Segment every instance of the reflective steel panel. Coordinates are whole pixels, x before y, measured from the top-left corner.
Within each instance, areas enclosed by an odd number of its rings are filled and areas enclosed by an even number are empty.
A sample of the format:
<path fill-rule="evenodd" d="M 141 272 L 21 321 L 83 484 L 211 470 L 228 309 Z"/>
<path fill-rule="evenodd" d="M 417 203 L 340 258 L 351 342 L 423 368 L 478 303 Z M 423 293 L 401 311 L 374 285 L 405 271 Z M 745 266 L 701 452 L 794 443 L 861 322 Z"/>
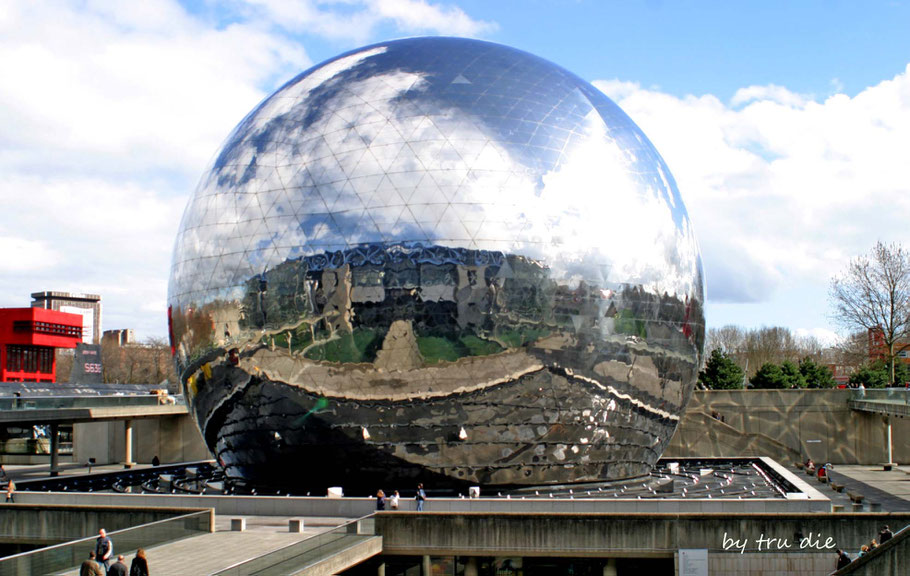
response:
<path fill-rule="evenodd" d="M 296 488 L 335 485 L 367 490 L 421 480 L 434 485 L 525 485 L 627 478 L 646 473 L 669 442 L 695 382 L 704 340 L 703 277 L 695 236 L 672 175 L 645 135 L 615 104 L 583 79 L 535 56 L 500 45 L 456 38 L 417 38 L 378 44 L 348 53 L 303 72 L 260 104 L 234 129 L 189 202 L 176 240 L 169 290 L 169 309 L 176 360 L 190 405 L 208 445 L 231 478 L 252 484 Z"/>

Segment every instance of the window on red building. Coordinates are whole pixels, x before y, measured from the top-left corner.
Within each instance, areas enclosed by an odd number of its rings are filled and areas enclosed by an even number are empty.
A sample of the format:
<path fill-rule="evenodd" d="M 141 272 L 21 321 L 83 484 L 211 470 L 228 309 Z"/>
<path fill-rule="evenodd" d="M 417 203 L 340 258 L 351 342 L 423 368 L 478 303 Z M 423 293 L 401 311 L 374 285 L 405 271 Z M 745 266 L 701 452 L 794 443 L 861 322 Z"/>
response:
<path fill-rule="evenodd" d="M 54 352 L 54 348 L 48 347 L 13 345 L 7 347 L 6 361 L 6 370 L 10 372 L 42 373 L 49 374 L 53 373 Z"/>

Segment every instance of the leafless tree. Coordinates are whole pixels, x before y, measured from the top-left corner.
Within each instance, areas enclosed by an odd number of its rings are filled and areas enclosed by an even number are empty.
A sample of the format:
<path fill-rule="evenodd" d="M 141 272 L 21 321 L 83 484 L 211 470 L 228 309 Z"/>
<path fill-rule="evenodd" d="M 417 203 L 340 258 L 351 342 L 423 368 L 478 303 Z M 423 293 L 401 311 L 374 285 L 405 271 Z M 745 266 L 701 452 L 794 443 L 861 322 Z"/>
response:
<path fill-rule="evenodd" d="M 765 363 L 779 364 L 788 360 L 795 363 L 808 356 L 818 362 L 822 361 L 823 346 L 812 336 L 801 337 L 792 333 L 789 328 L 776 326 L 748 329 L 735 325 L 727 325 L 720 328 L 709 328 L 707 335 L 707 350 L 721 349 L 741 367 L 749 378 Z"/>
<path fill-rule="evenodd" d="M 165 380 L 176 382 L 176 376 L 171 358 L 169 344 L 165 338 L 150 337 L 141 344 L 130 343 L 121 345 L 115 341 L 110 341 L 103 343 L 102 350 L 104 382 L 112 382 L 152 384 L 158 384 Z"/>
<path fill-rule="evenodd" d="M 736 325 L 726 325 L 720 328 L 709 328 L 707 332 L 706 347 L 707 354 L 716 349 L 720 349 L 729 355 L 734 355 L 740 351 L 743 350 L 746 338 L 746 332 L 743 327 Z"/>
<path fill-rule="evenodd" d="M 907 345 L 900 344 L 910 335 L 910 254 L 899 244 L 885 244 L 879 241 L 867 255 L 857 257 L 851 261 L 842 276 L 835 276 L 831 282 L 830 295 L 833 307 L 835 321 L 848 330 L 878 331 L 886 350 L 892 384 L 894 380 L 894 367 L 896 354 Z"/>
<path fill-rule="evenodd" d="M 170 351 L 169 343 L 167 337 L 150 337 L 145 340 L 145 345 L 151 352 L 151 359 L 153 367 L 154 378 L 153 383 L 157 384 L 166 379 L 172 379 L 174 375 L 174 369 Z"/>
<path fill-rule="evenodd" d="M 866 363 L 869 359 L 869 336 L 867 332 L 861 331 L 854 332 L 843 338 L 831 349 L 827 357 L 828 363 L 844 366 L 850 369 L 855 369 Z"/>

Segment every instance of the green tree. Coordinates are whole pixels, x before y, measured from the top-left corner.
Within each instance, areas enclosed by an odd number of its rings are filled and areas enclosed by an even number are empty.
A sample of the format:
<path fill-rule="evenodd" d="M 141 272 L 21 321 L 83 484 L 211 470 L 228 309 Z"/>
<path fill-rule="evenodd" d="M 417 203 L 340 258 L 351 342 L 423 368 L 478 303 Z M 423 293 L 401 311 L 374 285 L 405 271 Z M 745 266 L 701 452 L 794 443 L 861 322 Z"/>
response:
<path fill-rule="evenodd" d="M 742 369 L 727 355 L 718 348 L 713 350 L 702 371 L 699 372 L 699 380 L 707 389 L 741 389 L 744 375 Z"/>
<path fill-rule="evenodd" d="M 809 357 L 805 357 L 799 363 L 799 370 L 804 379 L 808 388 L 833 388 L 836 384 L 832 372 L 828 367 L 817 363 Z"/>
<path fill-rule="evenodd" d="M 798 365 L 788 360 L 783 362 L 780 366 L 784 381 L 784 387 L 789 389 L 792 388 L 805 388 L 807 384 L 805 378 L 801 373 Z"/>
<path fill-rule="evenodd" d="M 862 366 L 851 374 L 849 378 L 849 383 L 853 386 L 857 386 L 860 384 L 867 388 L 882 388 L 888 385 L 890 373 L 888 368 L 884 362 L 880 361 L 876 361 Z"/>
<path fill-rule="evenodd" d="M 850 375 L 849 381 L 851 385 L 856 386 L 860 384 L 867 388 L 883 388 L 888 386 L 891 381 L 890 374 L 890 364 L 883 360 L 875 360 L 864 365 Z M 897 363 L 894 367 L 896 382 L 903 382 L 910 381 L 910 367 L 902 363 Z"/>
<path fill-rule="evenodd" d="M 758 389 L 783 389 L 788 387 L 787 380 L 780 366 L 769 362 L 762 365 L 756 373 L 750 380 L 752 387 Z"/>

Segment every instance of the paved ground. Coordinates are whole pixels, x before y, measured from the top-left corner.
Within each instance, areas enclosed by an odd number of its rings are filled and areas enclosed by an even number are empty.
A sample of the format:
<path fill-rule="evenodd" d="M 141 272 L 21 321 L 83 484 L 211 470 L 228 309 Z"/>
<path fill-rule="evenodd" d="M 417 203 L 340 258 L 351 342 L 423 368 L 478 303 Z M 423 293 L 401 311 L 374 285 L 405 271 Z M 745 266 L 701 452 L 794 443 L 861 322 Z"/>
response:
<path fill-rule="evenodd" d="M 322 533 L 351 520 L 346 518 L 304 518 L 305 529 L 303 533 L 288 533 L 288 517 L 271 517 L 247 516 L 247 529 L 243 532 L 230 532 L 230 516 L 216 518 L 216 532 L 146 549 L 151 574 L 191 576 L 207 575 Z M 125 562 L 128 567 L 134 555 L 128 554 Z M 78 570 L 64 573 L 68 576 L 78 576 Z"/>
<path fill-rule="evenodd" d="M 304 534 L 288 533 L 287 517 L 247 517 L 247 530 L 243 532 L 230 532 L 230 516 L 217 516 L 216 521 L 216 532 L 147 549 L 152 574 L 208 575 L 329 530 L 350 520 L 345 518 L 306 518 Z M 838 493 L 806 476 L 804 471 L 793 468 L 794 472 L 807 479 L 836 505 L 842 506 L 846 514 L 854 510 L 847 492 L 861 493 L 864 497 L 863 511 L 870 511 L 873 503 L 879 504 L 884 512 L 910 511 L 910 466 L 898 466 L 887 472 L 879 465 L 836 465 L 829 474 L 834 482 L 845 485 L 844 492 Z M 47 476 L 48 466 L 6 466 L 8 473 L 14 480 Z M 61 475 L 84 474 L 89 470 L 78 464 L 68 464 L 61 467 Z M 123 470 L 122 465 L 92 467 L 94 472 Z M 127 565 L 132 558 L 131 554 L 127 559 Z M 76 575 L 78 571 L 66 573 Z"/>
<path fill-rule="evenodd" d="M 836 465 L 832 473 L 832 477 L 837 483 L 845 485 L 844 494 L 848 491 L 857 492 L 864 495 L 864 502 L 876 502 L 882 505 L 882 511 L 910 511 L 910 466 L 898 466 L 889 471 L 884 471 L 883 466 L 857 465 Z"/>
<path fill-rule="evenodd" d="M 290 533 L 288 529 L 288 517 L 256 516 L 234 516 L 246 518 L 247 523 L 245 532 L 232 532 L 230 527 L 231 516 L 216 516 L 216 532 L 146 549 L 151 573 L 165 575 L 207 575 L 322 533 L 352 520 L 348 518 L 304 518 L 304 533 Z M 48 477 L 49 465 L 4 465 L 6 472 L 15 481 Z M 79 463 L 61 464 L 59 476 L 89 474 L 89 469 Z M 119 465 L 92 466 L 91 472 L 96 473 L 122 471 L 125 467 Z M 132 553 L 126 556 L 126 564 L 129 565 L 133 557 Z M 64 574 L 78 576 L 78 569 Z M 133 469 L 145 468 L 150 465 L 134 465 Z"/>
<path fill-rule="evenodd" d="M 900 511 L 905 512 L 910 511 L 910 466 L 898 466 L 886 472 L 881 465 L 835 465 L 829 473 L 833 483 L 844 485 L 844 490 L 839 493 L 827 488 L 829 484 L 811 484 L 817 488 L 836 505 L 843 506 L 846 512 L 853 512 L 853 503 L 849 497 L 848 492 L 863 494 L 863 511 L 870 512 L 873 504 L 881 505 L 881 511 L 890 512 Z M 793 472 L 803 478 L 806 472 L 793 467 Z"/>

